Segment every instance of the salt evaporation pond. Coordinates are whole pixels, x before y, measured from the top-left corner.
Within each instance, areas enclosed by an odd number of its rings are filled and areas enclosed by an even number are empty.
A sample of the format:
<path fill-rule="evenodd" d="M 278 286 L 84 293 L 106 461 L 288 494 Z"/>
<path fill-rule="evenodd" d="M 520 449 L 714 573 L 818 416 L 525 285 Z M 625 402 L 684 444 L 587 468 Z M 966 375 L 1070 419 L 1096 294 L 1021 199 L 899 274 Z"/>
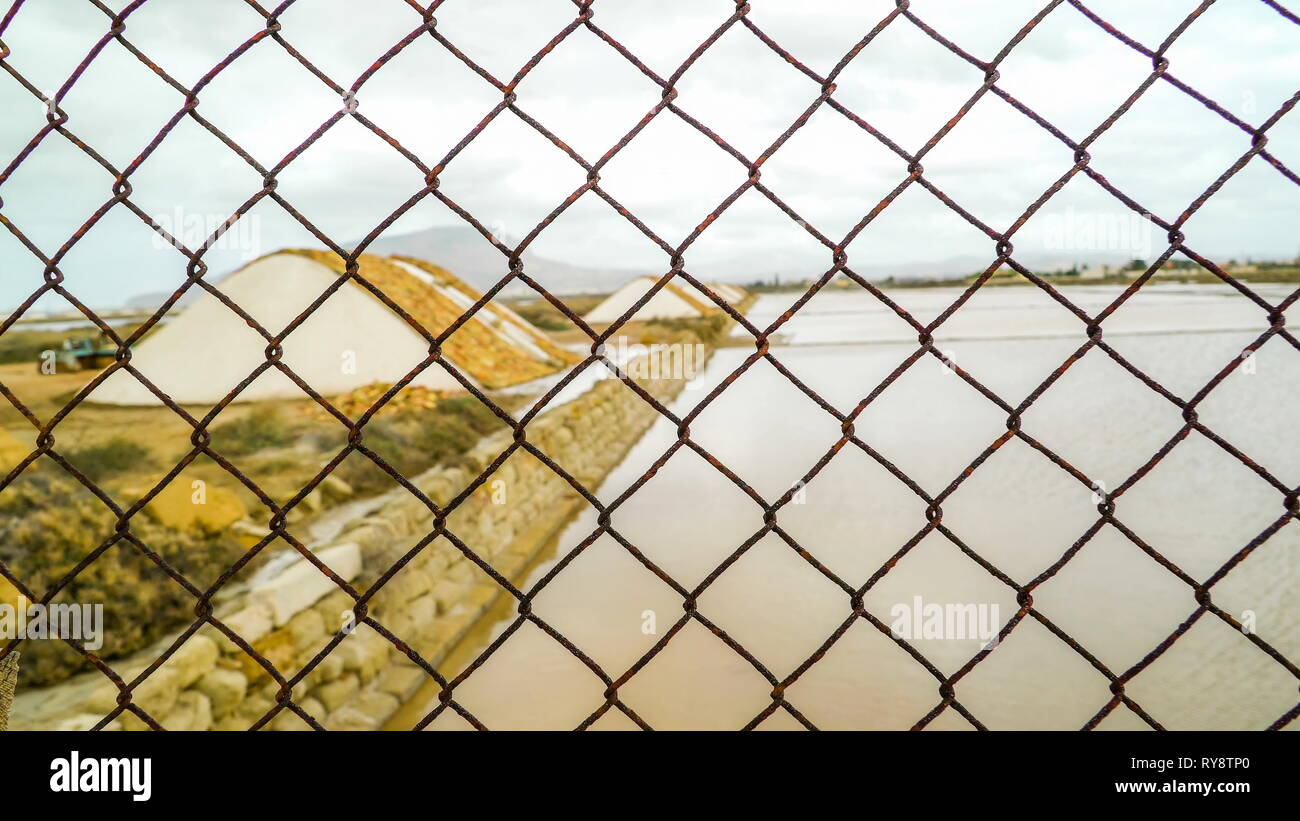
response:
<path fill-rule="evenodd" d="M 1284 513 L 1283 496 L 1214 443 L 1194 432 L 1117 502 L 1116 517 L 1195 579 L 1206 578 Z M 943 503 L 943 522 L 971 548 L 1019 582 L 1031 580 L 1061 556 L 1098 519 L 1093 493 L 1029 446 L 1012 439 Z M 1112 527 L 1104 527 L 1058 575 L 1034 591 L 1035 607 L 1117 673 L 1134 665 L 1196 609 L 1192 590 Z M 1069 369 L 1023 416 L 1023 430 L 1111 490 L 1148 460 L 1183 424 L 1180 411 L 1096 349 Z M 1129 695 L 1166 728 L 1263 728 L 1298 701 L 1294 676 L 1219 619 L 1208 614 L 1126 688 Z M 849 597 L 771 533 L 755 545 L 700 596 L 698 608 L 782 679 L 814 653 L 850 614 Z M 818 560 L 853 586 L 864 582 L 925 524 L 925 503 L 863 451 L 848 445 L 777 516 L 782 527 Z M 1104 323 L 1106 341 L 1175 394 L 1188 399 L 1268 325 L 1264 312 L 1228 286 L 1149 285 Z M 590 546 L 537 596 L 533 609 L 616 679 L 656 644 L 682 613 L 682 599 L 606 535 Z M 946 486 L 1006 429 L 1006 413 L 927 356 L 869 405 L 855 426 L 858 435 L 933 495 Z M 695 454 L 683 449 L 612 517 L 612 526 L 688 588 L 698 583 L 763 525 L 757 505 Z M 758 362 L 691 424 L 692 437 L 770 500 L 799 480 L 840 436 L 840 425 L 766 362 Z M 989 728 L 1079 728 L 1110 699 L 1109 682 L 1082 657 L 1034 620 L 1027 619 L 955 688 L 959 701 Z M 836 290 L 818 295 L 786 325 L 772 355 L 837 408 L 848 412 L 916 348 L 916 333 L 870 294 Z M 1013 406 L 1085 341 L 1082 322 L 1032 287 L 983 289 L 935 334 L 941 349 Z M 785 695 L 819 728 L 908 728 L 940 702 L 937 679 L 880 632 L 860 619 Z M 742 727 L 771 703 L 771 687 L 751 664 L 693 621 L 620 690 L 620 698 L 655 728 L 721 729 Z M 456 690 L 456 699 L 491 728 L 573 728 L 603 703 L 604 683 L 543 631 L 526 624 Z M 1276 337 L 1198 406 L 1200 420 L 1291 488 L 1300 483 L 1300 352 Z M 1238 618 L 1253 612 L 1259 636 L 1292 659 L 1300 658 L 1300 607 L 1296 600 L 1300 523 L 1291 521 L 1213 588 L 1213 602 Z M 1018 610 L 1014 593 L 937 533 L 930 533 L 867 593 L 865 607 L 888 624 L 892 606 L 916 601 L 997 605 L 1003 624 Z M 660 419 L 596 494 L 611 502 L 676 440 L 675 426 Z M 673 409 L 683 415 L 753 350 L 723 347 Z M 961 668 L 980 648 L 974 639 L 917 639 L 913 645 L 945 674 Z M 924 323 L 957 298 L 959 290 L 896 290 L 890 294 Z M 1120 288 L 1076 285 L 1062 292 L 1092 314 L 1114 299 Z M 596 528 L 594 512 L 579 515 L 558 540 L 561 557 Z M 793 296 L 762 296 L 748 316 L 760 328 L 779 316 Z M 1110 730 L 1147 726 L 1122 705 L 1100 725 Z M 635 727 L 616 708 L 602 716 L 595 728 Z M 934 729 L 971 727 L 949 709 L 929 725 Z M 1291 292 L 1288 285 L 1257 285 L 1255 290 L 1275 304 Z M 779 709 L 762 728 L 797 727 L 795 719 Z M 468 728 L 448 710 L 432 729 Z M 534 570 L 524 589 L 552 569 L 554 558 Z M 643 632 L 652 611 L 657 634 Z"/>

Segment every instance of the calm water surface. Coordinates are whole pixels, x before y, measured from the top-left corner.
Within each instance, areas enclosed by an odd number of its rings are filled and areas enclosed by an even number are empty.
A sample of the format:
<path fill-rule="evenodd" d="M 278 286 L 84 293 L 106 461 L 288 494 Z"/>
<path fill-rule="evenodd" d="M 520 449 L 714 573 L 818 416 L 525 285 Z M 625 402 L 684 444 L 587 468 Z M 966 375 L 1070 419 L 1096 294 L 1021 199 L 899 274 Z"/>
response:
<path fill-rule="evenodd" d="M 1194 432 L 1117 501 L 1116 518 L 1198 581 L 1204 579 L 1284 514 L 1282 495 L 1209 439 Z M 1057 575 L 1034 591 L 1035 608 L 1117 674 L 1135 664 L 1197 609 L 1191 589 L 1112 526 L 1105 526 Z M 943 523 L 975 552 L 1020 583 L 1051 566 L 1099 518 L 1090 489 L 1015 438 L 996 452 L 943 504 Z M 1139 469 L 1182 426 L 1181 412 L 1097 349 L 1070 367 L 1023 415 L 1023 430 L 1111 490 Z M 1297 702 L 1296 678 L 1220 619 L 1207 614 L 1126 688 L 1129 696 L 1167 728 L 1263 728 Z M 848 596 L 781 539 L 768 533 L 699 596 L 699 611 L 737 640 L 780 680 L 804 663 L 852 613 Z M 865 452 L 849 444 L 805 487 L 802 502 L 781 508 L 779 525 L 827 569 L 857 587 L 925 526 L 925 502 Z M 585 550 L 537 596 L 534 610 L 616 679 L 659 642 L 683 613 L 682 599 L 606 534 Z M 1006 413 L 931 357 L 924 357 L 867 407 L 855 424 L 858 436 L 934 495 L 1006 431 Z M 1262 310 L 1226 287 L 1161 285 L 1147 288 L 1105 322 L 1105 338 L 1118 352 L 1181 398 L 1190 398 L 1268 325 Z M 688 589 L 702 580 L 763 526 L 759 506 L 698 456 L 684 448 L 612 517 L 613 527 Z M 776 499 L 803 477 L 840 437 L 840 423 L 761 360 L 705 410 L 691 428 L 693 438 L 768 499 Z M 1046 628 L 1028 617 L 955 687 L 959 701 L 989 728 L 1078 728 L 1109 700 L 1108 679 Z M 950 358 L 1015 406 L 1085 341 L 1082 322 L 1033 287 L 982 291 L 935 334 Z M 916 349 L 915 332 L 869 294 L 836 292 L 817 296 L 786 325 L 773 355 L 810 388 L 847 413 Z M 821 728 L 908 728 L 939 703 L 938 680 L 871 624 L 859 619 L 786 693 L 791 704 Z M 769 706 L 771 686 L 747 660 L 693 620 L 619 692 L 625 703 L 656 728 L 737 728 Z M 492 728 L 572 728 L 602 705 L 604 684 L 567 651 L 538 628 L 526 624 L 456 691 L 458 700 Z M 1198 406 L 1201 421 L 1288 486 L 1300 485 L 1300 352 L 1275 338 Z M 1213 602 L 1238 618 L 1253 611 L 1259 636 L 1293 659 L 1300 659 L 1300 524 L 1292 520 L 1213 587 Z M 935 531 L 921 540 L 864 597 L 867 609 L 888 624 L 893 606 L 915 602 L 996 604 L 1002 625 L 1018 611 L 1014 592 Z M 676 429 L 661 419 L 596 494 L 611 502 L 674 443 Z M 957 670 L 979 651 L 979 639 L 917 639 L 911 644 L 944 674 Z M 743 361 L 749 349 L 723 348 L 673 409 L 683 415 Z M 955 289 L 902 290 L 891 294 L 924 323 L 957 298 Z M 1064 288 L 1068 297 L 1092 314 L 1118 296 L 1118 287 Z M 597 528 L 591 512 L 579 516 L 560 537 L 561 557 Z M 768 294 L 749 313 L 760 328 L 775 319 L 794 297 Z M 1100 726 L 1114 729 L 1146 726 L 1122 705 Z M 947 709 L 930 727 L 970 728 L 964 718 Z M 613 709 L 594 726 L 607 729 L 635 726 Z M 799 726 L 783 709 L 763 723 L 764 729 Z M 448 711 L 432 727 L 463 730 L 465 722 Z M 1257 285 L 1264 297 L 1278 303 L 1291 289 Z M 531 585 L 555 565 L 551 560 L 532 572 Z"/>

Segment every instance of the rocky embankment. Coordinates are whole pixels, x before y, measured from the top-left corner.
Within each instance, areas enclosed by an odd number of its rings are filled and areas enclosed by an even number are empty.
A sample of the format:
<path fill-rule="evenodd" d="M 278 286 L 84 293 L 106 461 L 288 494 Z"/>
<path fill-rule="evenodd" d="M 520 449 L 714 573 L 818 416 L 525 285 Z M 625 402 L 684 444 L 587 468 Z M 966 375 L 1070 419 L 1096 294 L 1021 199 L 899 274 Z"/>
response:
<path fill-rule="evenodd" d="M 377 729 L 430 678 L 388 639 L 364 623 L 351 629 L 353 599 L 303 557 L 285 554 L 291 561 L 274 561 L 248 584 L 224 597 L 214 614 L 290 680 L 311 666 L 293 689 L 293 701 L 328 729 Z M 176 646 L 167 660 L 131 691 L 131 699 L 167 730 L 241 730 L 251 728 L 276 708 L 280 686 L 266 669 L 211 625 L 205 625 Z M 447 518 L 447 529 L 502 576 L 517 581 L 585 501 L 564 478 L 519 448 Z M 370 603 L 370 616 L 436 667 L 506 592 L 447 537 L 440 535 L 379 588 Z M 595 489 L 659 415 L 621 381 L 607 379 L 573 401 L 543 413 L 527 425 L 527 439 L 587 487 Z M 401 557 L 434 529 L 433 512 L 404 488 L 399 487 L 313 552 L 318 559 L 359 590 L 368 590 Z M 19 689 L 11 718 L 12 729 L 89 729 L 117 708 L 121 690 L 97 671 L 42 689 Z M 512 444 L 509 431 L 483 440 L 453 466 L 434 468 L 412 482 L 438 504 L 446 504 Z M 128 684 L 180 641 L 182 631 L 111 665 Z M 684 378 L 637 379 L 647 391 L 665 404 L 683 388 Z M 277 730 L 306 729 L 310 726 L 291 711 L 282 709 L 265 725 Z M 105 726 L 110 729 L 146 729 L 145 722 L 125 711 Z M 347 636 L 322 659 L 315 658 L 338 635 Z"/>

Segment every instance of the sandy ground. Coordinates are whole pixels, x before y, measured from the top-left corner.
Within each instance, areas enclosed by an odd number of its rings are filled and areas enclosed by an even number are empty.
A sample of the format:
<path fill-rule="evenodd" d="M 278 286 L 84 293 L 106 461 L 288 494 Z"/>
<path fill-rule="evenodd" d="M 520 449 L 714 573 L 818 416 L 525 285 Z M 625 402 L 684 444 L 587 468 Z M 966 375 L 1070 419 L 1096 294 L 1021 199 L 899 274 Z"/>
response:
<path fill-rule="evenodd" d="M 188 450 L 192 426 L 171 409 L 164 407 L 122 407 L 81 402 L 55 428 L 54 432 L 58 448 L 84 448 L 118 437 L 125 437 L 146 445 L 157 455 L 180 454 Z M 93 379 L 97 372 L 87 371 L 42 375 L 31 364 L 0 365 L 0 380 L 42 423 L 46 422 L 75 398 L 77 392 Z M 0 407 L 0 426 L 24 443 L 34 443 L 36 430 L 11 402 L 5 401 Z M 224 423 L 245 415 L 255 406 L 250 404 L 234 404 L 222 411 L 216 424 Z M 195 407 L 185 409 L 198 418 L 209 409 Z M 308 401 L 272 404 L 307 407 Z"/>
<path fill-rule="evenodd" d="M 116 483 L 126 482 L 134 486 L 158 481 L 191 450 L 192 425 L 167 407 L 117 407 L 84 402 L 75 406 L 54 428 L 55 448 L 59 453 L 67 453 L 102 444 L 114 439 L 126 439 L 147 448 L 155 463 L 146 469 L 120 478 Z M 95 375 L 95 371 L 87 371 L 42 375 L 30 363 L 0 365 L 0 382 L 43 424 L 60 412 Z M 270 490 L 285 490 L 303 475 L 310 475 L 318 465 L 299 463 L 288 457 L 274 470 L 257 470 L 254 480 L 267 482 Z M 26 446 L 34 448 L 37 430 L 10 401 L 0 401 L 0 428 Z M 200 458 L 186 470 L 198 477 L 240 491 L 247 504 L 252 505 L 254 497 L 242 489 L 234 477 L 206 458 Z M 235 403 L 221 412 L 214 425 L 223 424 L 246 415 L 259 405 Z M 262 403 L 280 405 L 295 413 L 303 413 L 310 403 L 305 400 L 301 402 Z M 198 419 L 209 409 L 185 408 Z M 235 460 L 242 470 L 247 459 Z M 0 465 L 6 473 L 13 464 Z"/>

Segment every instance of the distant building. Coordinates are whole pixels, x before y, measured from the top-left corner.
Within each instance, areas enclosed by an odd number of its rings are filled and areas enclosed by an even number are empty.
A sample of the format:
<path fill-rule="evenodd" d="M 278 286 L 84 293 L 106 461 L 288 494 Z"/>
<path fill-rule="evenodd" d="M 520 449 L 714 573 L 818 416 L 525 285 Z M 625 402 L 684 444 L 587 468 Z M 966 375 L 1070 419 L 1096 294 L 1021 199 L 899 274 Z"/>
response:
<path fill-rule="evenodd" d="M 1112 269 L 1106 265 L 1096 265 L 1085 267 L 1079 270 L 1079 279 L 1103 279 L 1111 275 Z"/>

